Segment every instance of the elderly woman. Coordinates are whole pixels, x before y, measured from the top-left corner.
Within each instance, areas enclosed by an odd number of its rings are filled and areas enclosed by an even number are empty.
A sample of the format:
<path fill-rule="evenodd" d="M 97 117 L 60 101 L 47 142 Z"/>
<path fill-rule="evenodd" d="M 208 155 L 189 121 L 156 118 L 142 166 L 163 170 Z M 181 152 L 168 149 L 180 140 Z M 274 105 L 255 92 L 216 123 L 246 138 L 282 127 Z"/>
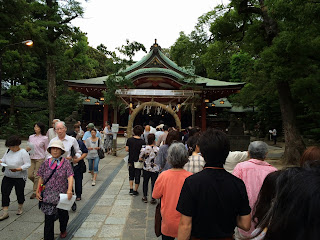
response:
<path fill-rule="evenodd" d="M 69 201 L 72 196 L 73 176 L 73 172 L 72 167 L 70 161 L 66 160 L 62 155 L 64 154 L 65 150 L 64 146 L 61 140 L 55 140 L 51 141 L 47 151 L 51 154 L 52 157 L 44 161 L 44 162 L 40 167 L 38 171 L 39 178 L 38 187 L 36 194 L 37 199 L 41 202 L 41 211 L 45 214 L 44 235 L 45 240 L 54 240 L 54 225 L 55 217 L 56 213 L 58 213 L 60 225 L 60 237 L 64 239 L 67 235 L 66 229 L 69 218 L 68 211 L 56 208 L 60 198 L 60 193 L 67 193 Z M 40 191 L 40 190 L 45 182 L 44 190 Z"/>
<path fill-rule="evenodd" d="M 5 167 L 4 175 L 1 186 L 2 201 L 3 213 L 0 217 L 0 221 L 7 219 L 9 216 L 8 211 L 10 200 L 10 195 L 13 187 L 15 187 L 18 203 L 18 210 L 17 215 L 21 215 L 23 211 L 23 204 L 25 200 L 24 193 L 25 186 L 27 178 L 27 170 L 31 164 L 30 158 L 28 154 L 25 149 L 20 149 L 21 139 L 17 136 L 11 136 L 5 141 L 5 146 L 9 148 L 5 154 L 0 162 L 7 167 Z"/>
<path fill-rule="evenodd" d="M 180 193 L 181 189 L 186 178 L 193 174 L 183 169 L 183 167 L 188 161 L 188 153 L 185 147 L 182 143 L 174 143 L 169 147 L 168 152 L 167 159 L 170 164 L 172 168 L 168 170 L 161 173 L 157 179 L 154 188 L 153 192 L 152 197 L 156 199 L 161 199 L 161 210 L 162 222 L 161 226 L 162 238 L 163 240 L 176 238 L 178 235 L 178 228 L 181 214 L 176 210 L 176 208 Z"/>
<path fill-rule="evenodd" d="M 237 164 L 233 172 L 233 175 L 241 179 L 245 184 L 251 209 L 253 209 L 255 203 L 256 203 L 258 195 L 264 180 L 267 175 L 272 172 L 277 171 L 277 169 L 268 163 L 264 161 L 267 155 L 268 151 L 268 146 L 265 142 L 259 141 L 255 141 L 249 144 L 248 151 L 248 155 L 250 159 L 247 161 Z M 254 224 L 252 221 L 251 225 L 251 229 L 247 232 L 240 229 L 236 234 L 239 237 L 250 237 L 252 232 L 254 229 Z"/>
<path fill-rule="evenodd" d="M 42 122 L 37 122 L 34 126 L 34 130 L 35 134 L 29 136 L 28 142 L 34 146 L 34 151 L 31 155 L 30 153 L 31 162 L 31 166 L 28 170 L 28 177 L 33 183 L 33 192 L 31 196 L 30 195 L 30 199 L 34 199 L 36 196 L 36 190 L 38 185 L 38 181 L 39 177 L 38 178 L 37 172 L 40 166 L 44 161 L 46 155 L 46 151 L 49 143 L 48 138 L 45 134 L 45 126 Z M 30 152 L 31 148 L 29 147 L 25 149 Z"/>

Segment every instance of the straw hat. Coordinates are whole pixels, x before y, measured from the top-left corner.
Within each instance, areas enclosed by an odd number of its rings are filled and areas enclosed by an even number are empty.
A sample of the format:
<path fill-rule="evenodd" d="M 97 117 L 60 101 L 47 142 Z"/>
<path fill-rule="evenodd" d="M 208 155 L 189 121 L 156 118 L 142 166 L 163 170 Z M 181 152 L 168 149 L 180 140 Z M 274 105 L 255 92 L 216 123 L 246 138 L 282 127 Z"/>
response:
<path fill-rule="evenodd" d="M 51 153 L 51 148 L 53 147 L 60 148 L 62 150 L 62 154 L 66 153 L 65 152 L 65 149 L 63 144 L 61 140 L 57 140 L 50 142 L 50 144 L 47 149 L 48 152 Z"/>

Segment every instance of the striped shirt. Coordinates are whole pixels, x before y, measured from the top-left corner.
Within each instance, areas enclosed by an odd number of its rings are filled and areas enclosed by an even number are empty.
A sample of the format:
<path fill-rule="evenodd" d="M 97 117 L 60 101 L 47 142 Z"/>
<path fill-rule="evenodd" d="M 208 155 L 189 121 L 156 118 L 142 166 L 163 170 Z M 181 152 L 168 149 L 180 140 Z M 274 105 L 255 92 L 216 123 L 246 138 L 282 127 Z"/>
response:
<path fill-rule="evenodd" d="M 185 165 L 183 168 L 188 171 L 194 173 L 196 173 L 202 171 L 205 165 L 205 162 L 202 156 L 198 155 L 191 155 L 190 157 L 189 155 L 189 160 Z"/>

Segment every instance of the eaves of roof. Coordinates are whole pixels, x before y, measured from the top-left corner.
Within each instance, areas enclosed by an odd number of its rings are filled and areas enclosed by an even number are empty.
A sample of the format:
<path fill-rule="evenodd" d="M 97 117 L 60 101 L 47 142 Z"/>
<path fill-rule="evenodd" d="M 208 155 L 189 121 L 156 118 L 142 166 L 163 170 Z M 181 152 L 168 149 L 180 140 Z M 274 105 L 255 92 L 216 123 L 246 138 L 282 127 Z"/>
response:
<path fill-rule="evenodd" d="M 160 68 L 141 68 L 143 69 L 139 69 L 127 75 L 126 76 L 127 79 L 132 79 L 140 75 L 145 74 L 166 74 L 174 77 L 178 79 L 182 79 L 185 77 L 180 74 L 170 69 Z"/>

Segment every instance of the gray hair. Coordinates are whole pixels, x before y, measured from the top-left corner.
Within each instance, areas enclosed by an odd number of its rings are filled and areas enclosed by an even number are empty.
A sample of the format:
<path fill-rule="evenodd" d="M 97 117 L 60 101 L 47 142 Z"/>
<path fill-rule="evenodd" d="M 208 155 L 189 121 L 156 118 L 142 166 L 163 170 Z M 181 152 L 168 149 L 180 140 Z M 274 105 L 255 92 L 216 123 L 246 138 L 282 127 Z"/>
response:
<path fill-rule="evenodd" d="M 171 164 L 173 168 L 183 168 L 183 167 L 188 161 L 188 153 L 186 148 L 184 144 L 180 143 L 172 143 L 169 148 L 168 150 L 167 161 Z"/>
<path fill-rule="evenodd" d="M 52 122 L 59 122 L 61 120 L 59 119 L 53 119 Z"/>
<path fill-rule="evenodd" d="M 55 123 L 55 129 L 57 125 L 57 124 L 62 123 L 64 128 L 68 129 L 67 128 L 66 125 L 64 121 L 59 121 Z"/>
<path fill-rule="evenodd" d="M 248 148 L 248 151 L 250 158 L 261 160 L 263 160 L 265 159 L 268 152 L 268 146 L 265 142 L 261 141 L 253 141 L 255 142 L 251 142 Z"/>

